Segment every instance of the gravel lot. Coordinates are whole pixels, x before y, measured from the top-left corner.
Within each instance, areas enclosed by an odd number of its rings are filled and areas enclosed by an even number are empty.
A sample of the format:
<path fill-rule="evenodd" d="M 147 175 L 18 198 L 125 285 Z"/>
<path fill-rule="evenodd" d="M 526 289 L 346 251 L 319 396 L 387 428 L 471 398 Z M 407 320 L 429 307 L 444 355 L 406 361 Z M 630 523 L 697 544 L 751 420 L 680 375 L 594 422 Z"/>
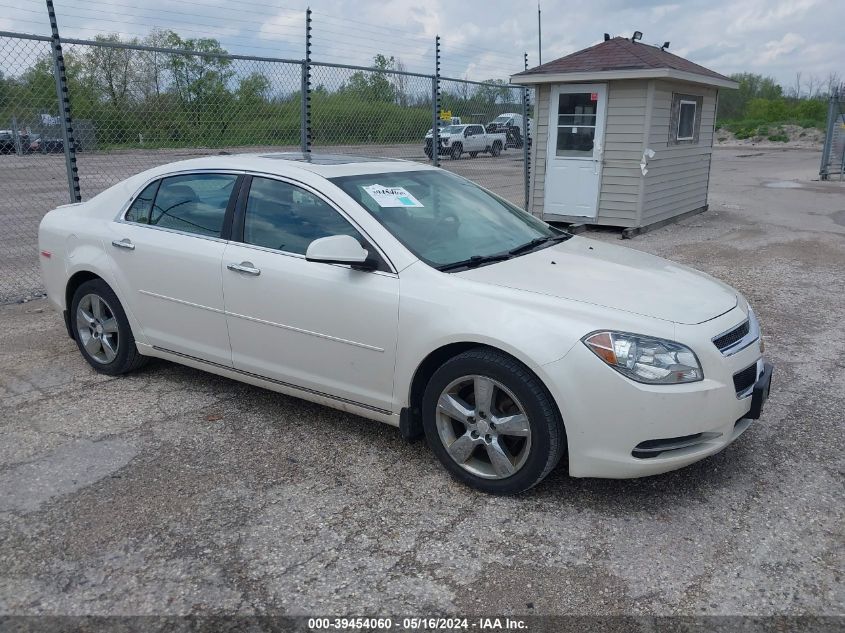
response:
<path fill-rule="evenodd" d="M 845 184 L 811 182 L 818 165 L 818 152 L 724 149 L 715 152 L 709 212 L 622 243 L 700 268 L 734 285 L 749 298 L 763 322 L 767 352 L 776 366 L 773 391 L 762 420 L 723 453 L 675 473 L 634 481 L 573 480 L 560 468 L 531 493 L 515 498 L 488 498 L 451 481 L 423 444 L 405 444 L 394 428 L 175 365 L 157 361 L 133 376 L 111 379 L 91 372 L 44 301 L 0 307 L 0 614 L 360 614 L 428 615 L 434 612 L 484 614 L 790 614 L 843 615 L 845 558 L 842 437 L 845 406 Z M 616 241 L 619 232 L 598 232 L 588 236 Z"/>

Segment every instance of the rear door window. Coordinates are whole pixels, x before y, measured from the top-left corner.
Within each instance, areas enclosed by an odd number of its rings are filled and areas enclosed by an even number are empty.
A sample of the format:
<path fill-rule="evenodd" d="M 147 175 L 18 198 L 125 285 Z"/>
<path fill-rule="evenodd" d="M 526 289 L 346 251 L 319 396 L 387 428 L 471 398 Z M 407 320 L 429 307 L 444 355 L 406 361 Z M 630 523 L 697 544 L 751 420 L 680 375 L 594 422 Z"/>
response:
<path fill-rule="evenodd" d="M 161 181 L 156 180 L 143 189 L 134 200 L 124 217 L 124 221 L 144 224 L 148 225 L 155 195 Z"/>
<path fill-rule="evenodd" d="M 208 237 L 220 237 L 227 209 L 237 177 L 231 174 L 189 174 L 162 179 L 149 218 L 149 225 L 186 232 Z"/>

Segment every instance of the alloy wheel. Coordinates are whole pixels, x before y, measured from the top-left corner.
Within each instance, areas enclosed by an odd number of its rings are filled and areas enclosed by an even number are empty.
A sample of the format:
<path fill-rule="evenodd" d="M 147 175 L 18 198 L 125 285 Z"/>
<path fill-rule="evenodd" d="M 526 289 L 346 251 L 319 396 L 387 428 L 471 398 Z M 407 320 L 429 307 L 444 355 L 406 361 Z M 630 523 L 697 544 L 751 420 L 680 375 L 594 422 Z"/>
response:
<path fill-rule="evenodd" d="M 488 479 L 502 479 L 512 476 L 522 468 L 528 458 L 531 447 L 531 429 L 525 409 L 511 391 L 497 381 L 485 376 L 473 375 L 459 378 L 450 383 L 442 392 L 437 402 L 436 423 L 439 438 L 451 459 L 465 470 L 477 476 Z"/>
<path fill-rule="evenodd" d="M 96 294 L 87 294 L 81 298 L 77 306 L 76 317 L 77 332 L 83 347 L 94 360 L 102 364 L 107 364 L 113 361 L 118 353 L 120 343 L 117 319 L 111 307 L 103 298 Z"/>

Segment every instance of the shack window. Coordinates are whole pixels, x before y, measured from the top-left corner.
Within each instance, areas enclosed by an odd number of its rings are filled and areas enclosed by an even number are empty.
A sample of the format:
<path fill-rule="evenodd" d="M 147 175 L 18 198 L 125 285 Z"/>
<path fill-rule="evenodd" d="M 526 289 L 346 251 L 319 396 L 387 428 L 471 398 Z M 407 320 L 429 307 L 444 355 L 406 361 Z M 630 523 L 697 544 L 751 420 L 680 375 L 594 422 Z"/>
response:
<path fill-rule="evenodd" d="M 673 93 L 669 134 L 669 144 L 698 144 L 702 113 L 703 96 Z"/>
<path fill-rule="evenodd" d="M 582 157 L 587 156 L 592 157 L 596 132 L 597 110 L 598 101 L 596 93 L 585 92 L 581 93 L 561 93 L 558 98 L 558 113 L 556 147 L 556 156 Z"/>
<path fill-rule="evenodd" d="M 694 137 L 694 127 L 697 105 L 695 101 L 680 100 L 677 139 L 678 140 L 692 140 Z"/>

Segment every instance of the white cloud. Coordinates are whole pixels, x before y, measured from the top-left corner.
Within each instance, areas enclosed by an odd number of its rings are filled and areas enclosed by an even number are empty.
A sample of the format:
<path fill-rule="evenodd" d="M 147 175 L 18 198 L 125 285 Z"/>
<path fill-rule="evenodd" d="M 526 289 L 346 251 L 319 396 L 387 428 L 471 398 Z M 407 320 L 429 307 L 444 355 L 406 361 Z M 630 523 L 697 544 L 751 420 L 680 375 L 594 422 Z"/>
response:
<path fill-rule="evenodd" d="M 258 34 L 261 39 L 268 40 L 287 40 L 298 31 L 302 33 L 303 39 L 305 27 L 302 15 L 284 11 L 264 21 Z"/>
<path fill-rule="evenodd" d="M 777 59 L 785 55 L 793 53 L 805 42 L 804 38 L 794 33 L 786 33 L 783 37 L 778 40 L 769 41 L 764 44 L 763 49 L 759 56 L 758 63 L 764 65 Z"/>

